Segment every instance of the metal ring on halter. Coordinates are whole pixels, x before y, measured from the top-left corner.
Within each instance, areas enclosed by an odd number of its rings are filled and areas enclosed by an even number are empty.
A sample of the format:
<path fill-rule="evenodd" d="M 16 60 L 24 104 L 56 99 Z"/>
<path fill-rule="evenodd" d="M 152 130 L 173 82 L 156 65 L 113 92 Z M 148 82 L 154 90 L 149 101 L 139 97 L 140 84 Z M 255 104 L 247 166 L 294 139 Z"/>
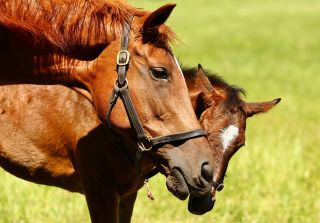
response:
<path fill-rule="evenodd" d="M 139 149 L 143 152 L 150 151 L 152 148 L 152 144 L 150 147 L 146 148 L 144 144 L 142 142 L 138 142 L 137 145 L 138 145 L 138 149 Z"/>
<path fill-rule="evenodd" d="M 219 192 L 223 190 L 224 186 L 224 184 L 222 183 L 218 183 L 215 181 L 213 181 L 213 186 L 215 190 Z"/>
<path fill-rule="evenodd" d="M 118 79 L 114 84 L 114 88 L 119 88 L 117 89 L 123 88 L 127 88 L 128 87 L 128 83 L 127 79 L 125 79 L 124 84 L 121 86 L 119 86 L 119 84 Z"/>
<path fill-rule="evenodd" d="M 216 190 L 218 191 L 222 191 L 224 187 L 224 184 L 222 183 L 220 184 L 219 185 Z"/>
<path fill-rule="evenodd" d="M 137 143 L 138 147 L 142 152 L 149 151 L 153 148 L 152 142 L 151 141 L 152 137 L 146 133 L 145 135 L 144 133 L 144 137 L 145 141 L 148 141 L 146 142 L 150 144 L 149 145 L 147 149 L 145 145 L 142 141 L 140 141 Z"/>

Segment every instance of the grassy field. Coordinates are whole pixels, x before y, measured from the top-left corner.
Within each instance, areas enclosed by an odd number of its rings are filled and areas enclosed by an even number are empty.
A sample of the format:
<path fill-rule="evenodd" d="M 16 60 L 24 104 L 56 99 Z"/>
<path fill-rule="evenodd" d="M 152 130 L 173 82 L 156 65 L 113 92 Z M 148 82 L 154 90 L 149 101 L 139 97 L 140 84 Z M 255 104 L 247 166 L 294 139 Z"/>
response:
<path fill-rule="evenodd" d="M 248 119 L 246 147 L 240 150 L 231 162 L 225 182 L 225 188 L 218 196 L 214 210 L 202 216 L 195 216 L 188 213 L 187 204 L 176 199 L 166 190 L 165 179 L 160 175 L 151 180 L 151 187 L 156 198 L 155 202 L 148 201 L 144 187 L 140 192 L 135 206 L 133 223 L 165 222 L 174 223 L 178 222 L 199 223 L 217 222 L 221 223 L 240 222 L 250 222 L 267 223 L 271 222 L 310 223 L 320 222 L 320 151 L 319 144 L 320 104 L 319 100 L 320 86 L 320 14 L 320 0 L 267 0 L 263 1 L 245 0 L 238 1 L 234 0 L 225 1 L 211 0 L 180 0 L 169 22 L 182 42 L 175 45 L 175 53 L 185 65 L 196 66 L 200 61 L 205 68 L 219 73 L 229 82 L 247 89 L 247 101 L 268 100 L 281 96 L 282 100 L 279 106 L 267 114 Z M 80 222 L 90 222 L 84 198 L 80 195 L 69 193 L 59 189 L 36 185 L 15 178 L 0 170 L 0 223 L 33 222 L 57 222 L 61 223 Z M 132 5 L 152 10 L 168 1 L 141 1 L 131 0 Z"/>

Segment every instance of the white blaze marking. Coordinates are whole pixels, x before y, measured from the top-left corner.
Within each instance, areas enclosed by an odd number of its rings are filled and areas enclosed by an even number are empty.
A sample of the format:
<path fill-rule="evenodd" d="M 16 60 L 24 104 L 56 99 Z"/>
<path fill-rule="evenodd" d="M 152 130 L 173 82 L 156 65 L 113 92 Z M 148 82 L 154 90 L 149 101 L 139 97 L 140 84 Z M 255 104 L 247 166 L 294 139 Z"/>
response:
<path fill-rule="evenodd" d="M 223 129 L 220 136 L 222 140 L 222 143 L 224 150 L 227 150 L 230 145 L 235 138 L 239 135 L 239 131 L 238 127 L 234 125 L 231 125 L 224 129 Z"/>
<path fill-rule="evenodd" d="M 175 61 L 179 70 L 180 71 L 182 76 L 183 76 L 183 72 L 182 71 L 179 63 L 176 57 L 174 56 Z"/>

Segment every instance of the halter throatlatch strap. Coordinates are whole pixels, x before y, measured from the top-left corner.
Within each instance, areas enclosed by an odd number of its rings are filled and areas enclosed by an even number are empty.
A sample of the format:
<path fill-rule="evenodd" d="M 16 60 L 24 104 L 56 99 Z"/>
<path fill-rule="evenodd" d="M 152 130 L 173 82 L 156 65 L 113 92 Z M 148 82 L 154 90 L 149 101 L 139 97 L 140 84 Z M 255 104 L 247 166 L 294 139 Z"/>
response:
<path fill-rule="evenodd" d="M 135 167 L 138 172 L 141 173 L 141 158 L 143 153 L 157 147 L 157 146 L 162 145 L 168 143 L 185 140 L 206 135 L 206 133 L 203 129 L 199 129 L 187 132 L 179 133 L 166 136 L 162 136 L 153 138 L 146 134 L 136 111 L 129 93 L 128 83 L 126 79 L 126 74 L 129 67 L 130 55 L 128 50 L 130 31 L 130 23 L 125 23 L 121 39 L 121 48 L 117 56 L 117 68 L 118 78 L 114 85 L 111 96 L 109 100 L 109 104 L 107 113 L 106 118 L 107 124 L 111 131 L 116 135 L 112 130 L 110 118 L 112 110 L 118 99 L 120 97 L 123 102 L 129 120 L 131 126 L 134 130 L 138 139 L 137 145 L 138 147 L 135 158 Z M 157 169 L 155 168 L 145 175 L 144 173 L 145 178 L 149 178 L 158 173 Z M 132 21 L 133 17 L 129 20 Z M 126 152 L 127 156 L 129 154 Z"/>

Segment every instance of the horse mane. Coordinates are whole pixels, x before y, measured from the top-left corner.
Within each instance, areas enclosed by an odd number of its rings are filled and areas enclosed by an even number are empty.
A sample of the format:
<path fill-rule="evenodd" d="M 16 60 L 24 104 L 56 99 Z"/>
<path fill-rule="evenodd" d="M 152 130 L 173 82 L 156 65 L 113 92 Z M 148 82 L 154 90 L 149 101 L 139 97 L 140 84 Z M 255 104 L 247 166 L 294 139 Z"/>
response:
<path fill-rule="evenodd" d="M 243 101 L 241 97 L 246 95 L 246 93 L 244 89 L 235 85 L 231 85 L 226 82 L 222 77 L 216 74 L 213 74 L 208 71 L 205 71 L 206 75 L 207 75 L 209 80 L 213 87 L 219 87 L 224 88 L 227 94 L 226 100 L 223 102 L 226 108 L 236 108 L 243 104 Z"/>
<path fill-rule="evenodd" d="M 131 15 L 140 16 L 146 15 L 147 12 L 133 7 L 120 0 L 9 0 L 0 0 L 0 33 L 4 36 L 10 34 L 8 39 L 13 39 L 17 42 L 22 41 L 33 50 L 52 51 L 67 55 L 71 55 L 77 50 L 76 54 L 86 54 L 88 50 L 91 50 L 98 47 L 99 54 L 108 44 L 107 39 L 108 34 L 116 35 L 121 31 L 124 23 L 129 21 Z M 168 35 L 161 36 L 164 42 L 168 41 Z"/>
<path fill-rule="evenodd" d="M 204 70 L 206 75 L 208 78 L 213 88 L 221 88 L 225 91 L 227 96 L 223 103 L 226 108 L 235 108 L 240 106 L 238 105 L 242 105 L 243 101 L 241 97 L 246 95 L 246 94 L 245 90 L 237 86 L 228 84 L 222 77 L 215 73 L 213 73 L 207 70 Z M 197 68 L 183 68 L 183 72 L 186 78 L 196 78 L 197 72 Z"/>

